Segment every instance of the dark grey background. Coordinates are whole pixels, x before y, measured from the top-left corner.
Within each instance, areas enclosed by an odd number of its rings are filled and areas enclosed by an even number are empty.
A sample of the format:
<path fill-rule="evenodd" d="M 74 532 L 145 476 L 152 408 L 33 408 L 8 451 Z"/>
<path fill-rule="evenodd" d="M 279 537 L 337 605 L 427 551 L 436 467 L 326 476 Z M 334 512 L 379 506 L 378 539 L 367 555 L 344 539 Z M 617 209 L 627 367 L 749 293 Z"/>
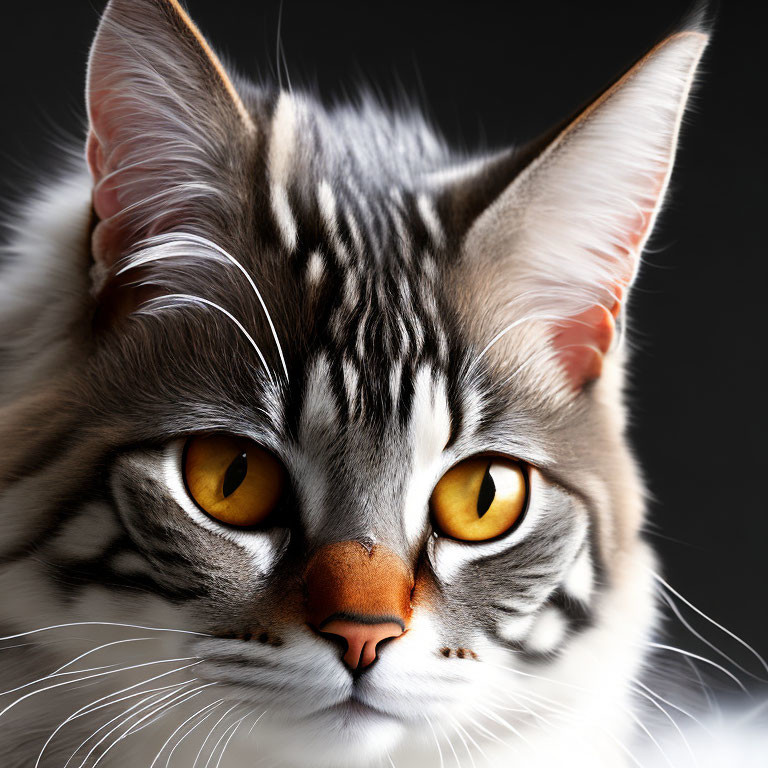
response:
<path fill-rule="evenodd" d="M 730 1 L 720 9 L 714 41 L 704 60 L 703 78 L 686 121 L 672 192 L 632 301 L 634 356 L 630 371 L 634 442 L 646 472 L 652 497 L 648 532 L 663 557 L 669 580 L 702 608 L 761 649 L 767 651 L 768 529 L 765 380 L 766 201 L 764 30 L 754 15 L 755 5 Z M 329 99 L 340 98 L 364 81 L 390 97 L 405 91 L 420 101 L 451 141 L 459 145 L 502 145 L 531 138 L 568 114 L 650 46 L 684 13 L 687 3 L 668 0 L 641 3 L 589 2 L 316 2 L 285 0 L 282 15 L 282 39 L 293 86 L 309 84 Z M 49 169 L 58 143 L 82 136 L 82 82 L 89 42 L 103 2 L 38 0 L 4 5 L 0 65 L 3 109 L 0 124 L 0 193 L 17 196 L 39 168 Z M 279 5 L 276 0 L 188 0 L 192 14 L 217 47 L 247 73 L 274 76 Z"/>

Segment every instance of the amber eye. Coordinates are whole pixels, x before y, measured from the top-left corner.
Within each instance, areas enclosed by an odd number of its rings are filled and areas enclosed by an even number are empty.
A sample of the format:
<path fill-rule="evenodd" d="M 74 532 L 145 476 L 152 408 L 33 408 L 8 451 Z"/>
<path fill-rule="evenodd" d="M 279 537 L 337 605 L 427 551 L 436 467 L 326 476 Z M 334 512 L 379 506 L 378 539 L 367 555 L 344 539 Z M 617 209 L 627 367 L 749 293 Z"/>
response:
<path fill-rule="evenodd" d="M 243 527 L 256 525 L 265 521 L 280 500 L 285 481 L 285 471 L 282 465 L 273 455 L 249 440 L 228 436 L 193 436 L 187 443 L 183 463 L 184 476 L 187 489 L 199 507 L 212 517 L 226 524 Z"/>
<path fill-rule="evenodd" d="M 431 505 L 435 525 L 440 532 L 453 538 L 470 541 L 482 541 L 500 536 L 514 526 L 525 510 L 527 497 L 527 483 L 524 469 L 520 464 L 510 459 L 493 456 L 482 456 L 468 459 L 455 466 L 440 479 L 432 494 Z"/>

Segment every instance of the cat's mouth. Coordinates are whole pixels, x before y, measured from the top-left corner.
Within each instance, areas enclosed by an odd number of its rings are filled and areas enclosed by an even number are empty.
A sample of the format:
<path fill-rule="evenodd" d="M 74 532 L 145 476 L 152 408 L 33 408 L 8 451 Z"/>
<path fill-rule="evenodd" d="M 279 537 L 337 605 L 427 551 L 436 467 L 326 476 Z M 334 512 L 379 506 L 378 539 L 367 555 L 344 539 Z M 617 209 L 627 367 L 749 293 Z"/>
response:
<path fill-rule="evenodd" d="M 355 719 L 363 717 L 393 718 L 393 715 L 382 710 L 376 708 L 362 701 L 353 693 L 350 697 L 323 710 L 325 713 L 338 715 L 344 718 Z"/>

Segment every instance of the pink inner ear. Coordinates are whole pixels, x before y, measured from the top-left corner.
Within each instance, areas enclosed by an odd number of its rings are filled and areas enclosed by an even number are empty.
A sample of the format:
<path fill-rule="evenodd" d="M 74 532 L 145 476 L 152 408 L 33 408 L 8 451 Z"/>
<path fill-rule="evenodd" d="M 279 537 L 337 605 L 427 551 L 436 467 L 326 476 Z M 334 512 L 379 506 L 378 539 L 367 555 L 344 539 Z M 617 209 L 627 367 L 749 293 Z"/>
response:
<path fill-rule="evenodd" d="M 121 204 L 118 198 L 116 187 L 109 179 L 105 181 L 111 170 L 106 164 L 104 147 L 92 129 L 87 139 L 86 152 L 86 157 L 94 182 L 93 203 L 97 216 L 103 221 L 117 214 L 121 209 Z"/>
<path fill-rule="evenodd" d="M 620 310 L 625 286 L 631 281 L 631 272 L 612 287 L 613 304 L 609 310 L 601 304 L 596 304 L 566 321 L 557 325 L 557 329 L 552 341 L 559 359 L 576 391 L 601 375 L 604 358 L 610 348 L 615 329 L 615 322 Z M 638 212 L 624 221 L 623 226 L 627 239 L 626 252 L 628 265 L 633 263 L 647 234 L 651 219 L 650 212 L 662 189 L 663 178 L 660 174 L 658 178 L 656 198 L 644 200 L 646 213 Z"/>
<path fill-rule="evenodd" d="M 618 298 L 610 311 L 600 304 L 591 307 L 558 326 L 557 331 L 552 341 L 558 357 L 570 380 L 574 389 L 578 390 L 590 381 L 598 378 L 601 374 L 604 356 L 608 352 L 614 335 L 615 325 L 614 320 L 620 309 L 621 289 L 616 289 L 615 294 Z"/>
<path fill-rule="evenodd" d="M 92 128 L 89 132 L 86 145 L 86 157 L 89 168 L 95 184 L 100 180 L 103 175 L 103 169 L 104 161 L 102 148 Z"/>
<path fill-rule="evenodd" d="M 110 171 L 106 166 L 103 147 L 92 129 L 88 136 L 86 147 L 86 158 L 94 183 L 92 202 L 94 210 L 100 221 L 93 234 L 92 247 L 94 257 L 100 264 L 110 267 L 119 256 L 121 244 L 119 228 L 115 227 L 113 219 L 121 210 L 121 205 L 114 185 L 104 180 Z"/>

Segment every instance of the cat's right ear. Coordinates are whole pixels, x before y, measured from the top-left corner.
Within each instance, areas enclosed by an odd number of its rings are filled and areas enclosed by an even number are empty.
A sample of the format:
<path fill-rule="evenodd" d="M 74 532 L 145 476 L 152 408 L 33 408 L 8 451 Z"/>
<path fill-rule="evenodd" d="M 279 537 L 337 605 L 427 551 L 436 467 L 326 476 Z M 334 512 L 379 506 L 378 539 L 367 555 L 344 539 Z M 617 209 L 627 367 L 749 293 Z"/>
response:
<path fill-rule="evenodd" d="M 181 227 L 194 232 L 196 222 L 225 214 L 234 196 L 232 174 L 243 167 L 243 152 L 256 133 L 256 127 L 223 66 L 177 0 L 110 0 L 102 17 L 90 53 L 87 88 L 89 131 L 86 154 L 94 185 L 93 204 L 97 220 L 91 247 L 98 272 L 106 274 L 119 256 L 131 249 L 140 239 Z"/>

